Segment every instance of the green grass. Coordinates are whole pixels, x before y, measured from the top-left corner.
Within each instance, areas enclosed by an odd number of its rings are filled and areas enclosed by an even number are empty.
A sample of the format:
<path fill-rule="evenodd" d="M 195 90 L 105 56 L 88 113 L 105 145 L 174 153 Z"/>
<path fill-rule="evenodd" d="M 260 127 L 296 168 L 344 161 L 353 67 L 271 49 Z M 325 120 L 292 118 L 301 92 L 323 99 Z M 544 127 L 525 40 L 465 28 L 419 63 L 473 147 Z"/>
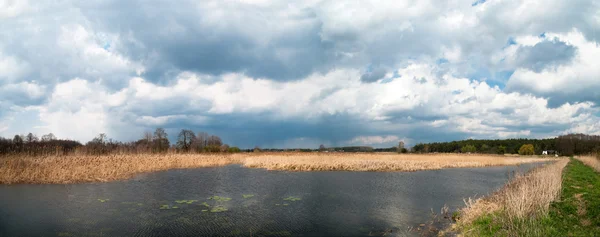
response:
<path fill-rule="evenodd" d="M 567 167 L 563 176 L 563 187 L 561 196 L 561 200 L 552 204 L 549 215 L 544 221 L 548 229 L 548 233 L 554 236 L 600 236 L 600 175 L 590 167 L 577 160 L 572 159 Z M 585 209 L 585 213 L 579 212 L 578 214 L 578 209 Z"/>
<path fill-rule="evenodd" d="M 560 200 L 552 203 L 548 215 L 534 218 L 511 220 L 501 211 L 481 216 L 468 226 L 461 228 L 465 236 L 600 236 L 600 174 L 596 172 L 590 167 L 575 159 L 571 160 L 563 172 L 562 189 Z"/>

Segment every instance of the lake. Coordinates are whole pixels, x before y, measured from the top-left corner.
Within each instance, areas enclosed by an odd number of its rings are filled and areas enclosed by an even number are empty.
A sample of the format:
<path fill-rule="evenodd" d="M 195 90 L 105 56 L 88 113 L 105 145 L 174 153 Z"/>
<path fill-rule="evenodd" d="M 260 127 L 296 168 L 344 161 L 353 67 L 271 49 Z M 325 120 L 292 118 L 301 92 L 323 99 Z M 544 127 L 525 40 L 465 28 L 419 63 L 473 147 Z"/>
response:
<path fill-rule="evenodd" d="M 463 198 L 484 195 L 502 186 L 513 171 L 524 172 L 540 164 L 524 164 L 519 166 L 475 168 L 459 168 L 413 172 L 293 172 L 243 168 L 238 165 L 220 167 L 163 171 L 139 175 L 129 180 L 104 183 L 94 183 L 59 185 L 0 185 L 0 236 L 345 236 L 358 236 L 381 235 L 385 232 L 389 236 L 416 235 L 420 233 L 408 230 L 431 219 L 431 209 L 438 214 L 445 203 L 452 210 L 464 206 Z"/>

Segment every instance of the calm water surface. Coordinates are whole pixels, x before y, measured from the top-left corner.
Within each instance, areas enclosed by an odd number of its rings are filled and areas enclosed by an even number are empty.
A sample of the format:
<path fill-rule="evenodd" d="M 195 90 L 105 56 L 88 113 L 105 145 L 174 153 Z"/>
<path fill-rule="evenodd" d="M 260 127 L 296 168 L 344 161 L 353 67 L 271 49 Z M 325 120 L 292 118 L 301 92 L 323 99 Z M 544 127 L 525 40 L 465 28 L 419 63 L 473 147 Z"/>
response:
<path fill-rule="evenodd" d="M 437 213 L 446 204 L 453 210 L 464 205 L 463 198 L 476 195 L 484 195 L 502 186 L 514 170 L 525 172 L 536 165 L 529 164 L 520 166 L 479 168 L 463 168 L 414 172 L 290 172 L 243 168 L 237 165 L 212 168 L 174 170 L 144 174 L 130 180 L 113 182 L 63 185 L 0 185 L 0 236 L 251 236 L 368 236 L 392 230 L 391 236 L 419 235 L 407 230 L 429 220 L 431 208 Z"/>

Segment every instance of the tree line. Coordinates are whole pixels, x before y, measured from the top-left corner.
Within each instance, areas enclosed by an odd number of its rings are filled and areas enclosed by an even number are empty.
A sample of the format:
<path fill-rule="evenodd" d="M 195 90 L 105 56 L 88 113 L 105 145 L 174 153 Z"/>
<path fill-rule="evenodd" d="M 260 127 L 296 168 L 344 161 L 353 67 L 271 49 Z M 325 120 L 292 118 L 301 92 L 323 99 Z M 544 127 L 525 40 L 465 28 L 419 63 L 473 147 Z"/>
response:
<path fill-rule="evenodd" d="M 436 152 L 443 153 L 473 153 L 496 154 L 501 154 L 510 153 L 508 154 L 530 153 L 532 148 L 534 154 L 542 154 L 542 151 L 555 151 L 562 155 L 568 156 L 573 155 L 596 154 L 600 153 L 600 136 L 581 134 L 570 134 L 559 136 L 555 138 L 541 139 L 507 139 L 485 140 L 487 139 L 477 140 L 472 139 L 448 142 L 420 143 L 412 147 L 412 152 L 419 153 L 432 153 Z M 526 151 L 521 148 L 526 145 Z"/>
<path fill-rule="evenodd" d="M 51 133 L 44 135 L 40 139 L 35 134 L 30 133 L 26 135 L 15 135 L 12 139 L 0 137 L 0 154 L 17 154 L 38 155 L 55 154 L 60 155 L 74 152 L 77 148 L 82 146 L 82 144 L 76 141 L 59 139 Z"/>
<path fill-rule="evenodd" d="M 97 136 L 87 143 L 83 144 L 77 141 L 60 139 L 56 138 L 52 133 L 45 135 L 40 139 L 35 135 L 31 133 L 24 135 L 16 135 L 11 139 L 4 138 L 0 137 L 0 154 L 54 155 L 61 155 L 73 153 L 96 155 L 119 153 L 191 153 L 209 152 L 211 153 L 222 152 L 241 152 L 239 148 L 230 146 L 224 143 L 220 137 L 203 132 L 194 133 L 191 129 L 182 129 L 178 134 L 177 139 L 173 144 L 169 141 L 167 132 L 162 128 L 158 128 L 153 132 L 144 132 L 142 138 L 136 141 L 124 142 L 109 139 L 106 134 L 102 133 Z"/>

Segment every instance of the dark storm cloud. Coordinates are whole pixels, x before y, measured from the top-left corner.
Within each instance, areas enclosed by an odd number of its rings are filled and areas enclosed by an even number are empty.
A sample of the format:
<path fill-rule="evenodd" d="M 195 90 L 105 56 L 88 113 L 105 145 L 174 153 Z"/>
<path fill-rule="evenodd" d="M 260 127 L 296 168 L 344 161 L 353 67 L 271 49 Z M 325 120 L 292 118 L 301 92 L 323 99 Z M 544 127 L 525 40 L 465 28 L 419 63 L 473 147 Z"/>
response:
<path fill-rule="evenodd" d="M 169 1 L 114 1 L 110 2 L 81 3 L 82 9 L 93 23 L 105 30 L 123 35 L 123 47 L 116 49 L 134 60 L 144 61 L 149 69 L 143 76 L 154 81 L 168 80 L 167 73 L 175 71 L 192 71 L 204 74 L 218 75 L 231 72 L 241 72 L 252 77 L 286 81 L 299 79 L 317 71 L 327 71 L 332 59 L 331 43 L 322 41 L 319 35 L 322 26 L 311 10 L 307 9 L 300 12 L 291 20 L 296 27 L 286 28 L 278 26 L 279 22 L 272 22 L 262 16 L 258 7 L 243 4 L 225 5 L 220 9 L 201 8 L 198 2 L 185 1 L 174 4 Z"/>
<path fill-rule="evenodd" d="M 561 41 L 555 40 L 550 41 L 543 41 L 533 46 L 524 46 L 520 47 L 517 53 L 517 66 L 530 69 L 536 72 L 539 72 L 547 68 L 554 67 L 561 65 L 570 63 L 575 55 L 576 53 L 576 48 Z"/>

